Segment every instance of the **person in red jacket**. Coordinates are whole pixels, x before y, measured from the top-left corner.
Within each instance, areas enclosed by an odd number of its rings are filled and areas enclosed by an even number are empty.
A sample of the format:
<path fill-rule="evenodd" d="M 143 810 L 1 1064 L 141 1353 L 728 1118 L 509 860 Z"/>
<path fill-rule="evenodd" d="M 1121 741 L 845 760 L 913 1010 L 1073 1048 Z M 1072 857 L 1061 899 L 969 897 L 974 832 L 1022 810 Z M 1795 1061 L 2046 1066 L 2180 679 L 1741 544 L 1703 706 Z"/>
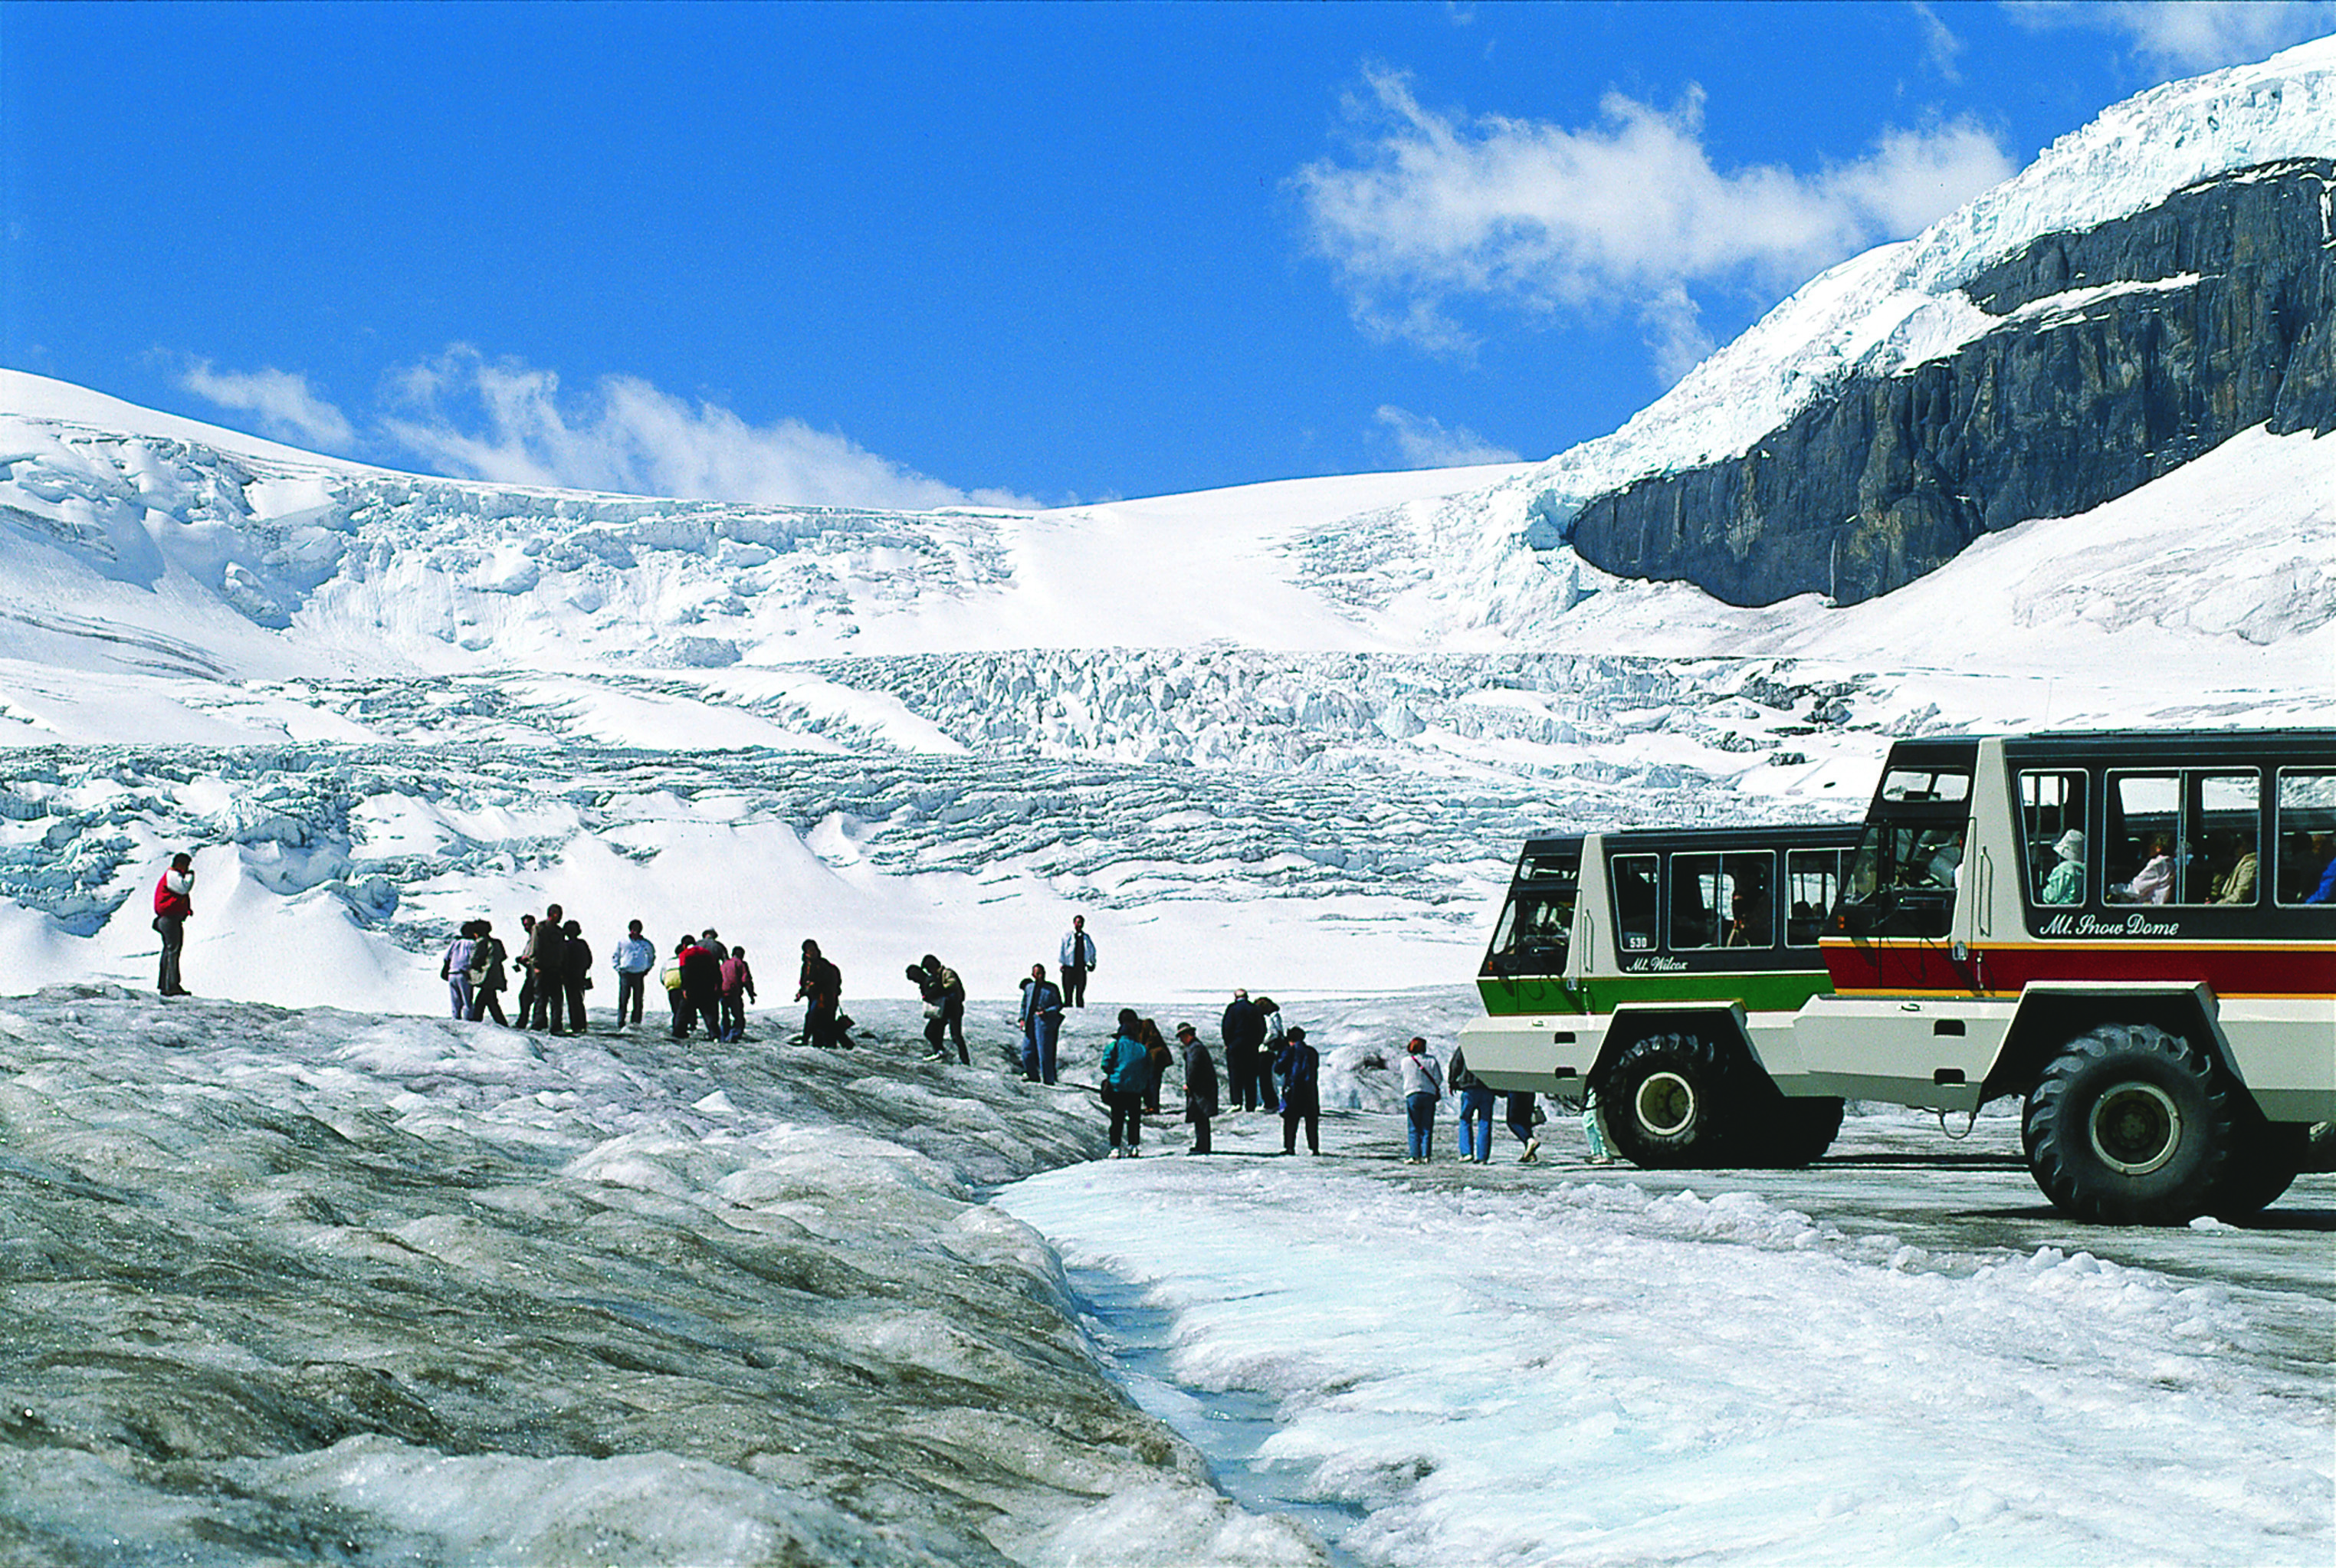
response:
<path fill-rule="evenodd" d="M 158 879 L 153 894 L 155 915 L 152 926 L 161 937 L 161 944 L 158 987 L 161 996 L 168 997 L 190 995 L 180 982 L 180 956 L 184 940 L 184 924 L 193 912 L 190 896 L 195 875 L 190 855 L 182 852 L 174 856 L 168 870 Z"/>

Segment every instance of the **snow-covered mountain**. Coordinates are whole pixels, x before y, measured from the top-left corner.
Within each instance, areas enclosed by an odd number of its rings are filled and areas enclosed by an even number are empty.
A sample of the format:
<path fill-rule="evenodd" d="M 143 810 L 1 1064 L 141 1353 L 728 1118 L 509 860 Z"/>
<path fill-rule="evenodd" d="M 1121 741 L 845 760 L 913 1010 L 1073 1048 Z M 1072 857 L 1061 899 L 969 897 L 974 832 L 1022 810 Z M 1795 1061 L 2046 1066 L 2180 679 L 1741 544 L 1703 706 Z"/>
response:
<path fill-rule="evenodd" d="M 2273 421 L 2273 428 L 2329 430 L 2336 398 L 2326 321 L 2336 304 L 2329 256 L 2331 159 L 2336 159 L 2336 36 L 2295 47 L 2265 62 L 2160 86 L 2117 106 L 2052 145 L 2022 172 L 1903 242 L 1879 247 L 1815 278 L 1614 433 L 1562 453 L 1513 486 L 1544 543 L 1570 536 L 1585 508 L 1658 480 L 1757 462 L 1785 431 L 1864 387 L 1903 383 L 1990 337 L 2065 328 L 2114 303 L 2214 316 L 2194 297 L 2227 273 L 2253 280 L 2282 260 L 2302 278 L 2217 323 L 2228 336 L 2282 336 L 2281 360 L 2297 346 L 2318 384 L 2311 419 Z M 2278 233 L 2275 215 L 2251 214 L 2264 231 L 2231 238 L 2228 212 L 2167 211 L 2178 197 L 2285 180 L 2296 185 L 2294 233 Z M 1747 483 L 1700 522 L 1747 555 L 1747 531 L 1777 501 Z M 2068 276 L 2067 241 L 2107 231 L 2122 243 L 2095 248 L 2093 276 Z M 1934 386 L 1922 388 L 1933 406 L 1881 412 L 1881 422 L 1959 424 Z M 2166 453 L 2157 467 L 2134 462 L 2131 482 L 2091 496 L 2095 505 L 2195 454 L 2196 448 Z M 1609 522 L 1591 551 L 1611 565 L 1631 554 Z M 1756 575 L 1735 586 L 1750 603 L 1782 598 Z M 1889 477 L 1864 472 L 1852 505 L 1872 504 Z M 2281 365 L 2254 363 L 2244 379 L 2276 391 Z M 1707 568 L 1662 571 L 1718 587 L 1729 574 Z M 1697 564 L 1681 552 L 1652 552 L 1660 566 L 1685 569 Z M 1997 529 L 2042 511 L 1986 515 L 1981 525 Z M 2171 368 L 2185 381 L 2205 380 L 2195 355 Z M 2044 261 L 2021 278 L 2001 276 L 2027 256 Z M 2263 418 L 2257 414 L 2219 432 L 2218 439 Z M 2049 413 L 2021 411 L 2031 432 Z M 2000 394 L 2004 374 L 1979 375 Z M 1879 575 L 1877 592 L 1908 579 Z M 1632 524 L 1660 514 L 1641 506 Z M 1711 511 L 1714 496 L 1688 502 Z"/>
<path fill-rule="evenodd" d="M 664 934 L 715 923 L 781 959 L 815 934 L 865 994 L 931 950 L 1000 995 L 1082 908 L 1105 943 L 1103 969 L 1157 995 L 1264 983 L 1281 992 L 1438 984 L 1470 973 L 1488 903 L 1525 833 L 1615 823 L 1855 815 L 1890 735 L 1959 726 L 2325 721 L 2336 689 L 2336 439 L 2263 420 L 2071 517 L 2006 517 L 1937 571 L 1858 604 L 1803 593 L 1761 609 L 1599 570 L 1562 539 L 1598 496 L 1735 457 L 1858 378 L 1900 378 L 2000 329 L 1962 288 L 2049 238 L 2160 209 L 2175 190 L 2273 160 L 2336 155 L 2336 43 L 2138 97 L 1940 226 L 1820 278 L 1620 432 L 1537 465 L 1312 479 L 1041 512 L 756 507 L 442 481 L 317 457 L 20 373 L 0 372 L 0 743 L 14 747 L 0 799 L 0 984 L 141 976 L 151 952 L 142 898 L 167 851 L 194 845 L 201 877 L 188 973 L 199 990 L 278 1001 L 432 1008 L 435 948 L 458 920 L 564 901 L 601 942 L 633 916 Z"/>

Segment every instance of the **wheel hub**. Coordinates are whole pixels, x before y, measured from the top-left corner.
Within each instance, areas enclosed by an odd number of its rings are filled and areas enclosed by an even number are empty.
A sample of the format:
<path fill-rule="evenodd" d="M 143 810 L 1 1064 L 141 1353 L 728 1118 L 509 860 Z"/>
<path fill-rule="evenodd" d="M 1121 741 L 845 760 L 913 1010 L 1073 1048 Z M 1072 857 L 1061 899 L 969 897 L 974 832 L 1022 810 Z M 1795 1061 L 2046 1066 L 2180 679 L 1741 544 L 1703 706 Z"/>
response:
<path fill-rule="evenodd" d="M 1680 1135 L 1693 1125 L 1697 1115 L 1697 1096 L 1693 1085 L 1679 1074 L 1667 1070 L 1654 1073 L 1642 1081 L 1634 1098 L 1634 1113 L 1640 1125 L 1652 1136 L 1666 1138 Z"/>
<path fill-rule="evenodd" d="M 2090 1138 L 2095 1154 L 2113 1171 L 2131 1177 L 2156 1171 L 2173 1158 L 2182 1141 L 2182 1116 L 2171 1096 L 2154 1084 L 2130 1081 L 2115 1086 L 2095 1103 L 2090 1118 Z"/>

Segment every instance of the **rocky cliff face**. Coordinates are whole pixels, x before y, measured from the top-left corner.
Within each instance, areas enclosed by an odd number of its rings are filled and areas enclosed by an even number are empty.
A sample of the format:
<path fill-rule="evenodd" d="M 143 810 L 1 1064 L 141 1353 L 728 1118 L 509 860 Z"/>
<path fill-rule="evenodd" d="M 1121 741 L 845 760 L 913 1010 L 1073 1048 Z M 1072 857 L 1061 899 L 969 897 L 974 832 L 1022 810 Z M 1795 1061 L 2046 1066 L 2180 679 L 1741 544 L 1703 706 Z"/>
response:
<path fill-rule="evenodd" d="M 2336 430 L 2336 160 L 2285 160 L 2189 185 L 2154 209 L 2078 233 L 2049 235 L 1968 280 L 1961 292 L 1986 319 L 1959 347 L 1892 375 L 1853 377 L 1737 458 L 1641 481 L 1589 502 L 1573 521 L 1572 544 L 1592 564 L 1626 576 L 1693 581 L 1728 601 L 1752 606 L 1815 590 L 1845 604 L 1881 595 L 1936 568 L 1983 533 L 2033 518 L 2077 514 L 2140 486 L 2258 424 L 2278 432 Z"/>

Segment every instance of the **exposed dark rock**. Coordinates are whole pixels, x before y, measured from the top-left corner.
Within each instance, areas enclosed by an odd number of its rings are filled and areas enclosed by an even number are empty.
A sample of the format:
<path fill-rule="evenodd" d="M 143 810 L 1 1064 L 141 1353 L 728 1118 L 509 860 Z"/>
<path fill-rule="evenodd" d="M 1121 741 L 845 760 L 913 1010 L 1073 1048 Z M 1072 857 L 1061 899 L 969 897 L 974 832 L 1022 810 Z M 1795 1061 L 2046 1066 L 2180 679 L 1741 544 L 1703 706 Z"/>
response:
<path fill-rule="evenodd" d="M 1951 355 L 1890 376 L 1857 376 L 1771 433 L 1743 456 L 1633 484 L 1589 502 L 1574 520 L 1573 545 L 1592 564 L 1624 576 L 1691 580 L 1732 604 L 1765 604 L 1812 590 L 1849 604 L 1889 591 L 1942 565 L 1986 531 L 2086 511 L 2177 468 L 2254 424 L 2280 433 L 2336 430 L 2336 240 L 2330 218 L 2336 160 L 2295 160 L 2261 166 L 2193 184 L 2153 209 L 2078 233 L 2048 236 L 1971 279 L 1963 291 L 1987 313 L 2009 317 L 2023 306 L 2076 290 L 2197 275 L 2196 281 L 2126 293 L 2000 325 Z"/>

